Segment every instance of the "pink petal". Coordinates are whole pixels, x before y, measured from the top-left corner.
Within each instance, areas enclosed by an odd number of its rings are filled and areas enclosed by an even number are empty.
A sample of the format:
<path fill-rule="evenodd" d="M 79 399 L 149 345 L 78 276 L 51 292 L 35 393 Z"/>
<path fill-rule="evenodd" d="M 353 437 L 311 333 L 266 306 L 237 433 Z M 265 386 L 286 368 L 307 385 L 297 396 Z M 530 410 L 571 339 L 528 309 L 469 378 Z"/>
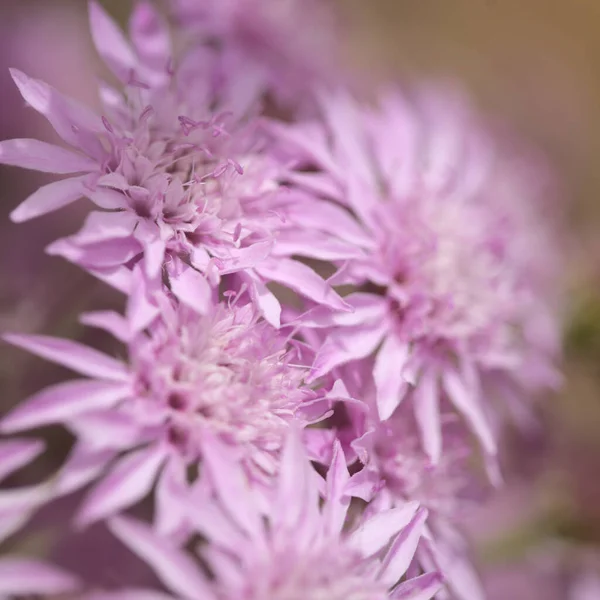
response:
<path fill-rule="evenodd" d="M 374 245 L 373 239 L 358 223 L 347 210 L 331 202 L 315 200 L 310 196 L 298 193 L 298 202 L 291 202 L 286 206 L 285 213 L 287 219 L 299 227 L 311 230 L 316 229 L 326 232 L 361 248 L 371 249 Z"/>
<path fill-rule="evenodd" d="M 204 276 L 192 268 L 184 267 L 179 273 L 171 277 L 170 282 L 172 291 L 181 302 L 195 311 L 200 314 L 208 314 L 212 305 L 212 290 L 208 282 Z"/>
<path fill-rule="evenodd" d="M 182 458 L 174 455 L 169 458 L 160 474 L 155 493 L 155 513 L 154 526 L 157 533 L 164 537 L 177 534 L 185 521 L 185 499 L 189 492 L 186 476 L 186 468 Z"/>
<path fill-rule="evenodd" d="M 158 238 L 144 245 L 144 257 L 146 269 L 149 278 L 153 279 L 157 277 L 159 274 L 163 265 L 166 247 L 166 242 Z"/>
<path fill-rule="evenodd" d="M 63 140 L 73 146 L 78 147 L 80 140 L 77 132 L 90 133 L 97 133 L 103 131 L 103 126 L 100 118 L 84 105 L 64 96 L 51 86 L 40 80 L 31 78 L 17 69 L 10 69 L 11 75 L 25 101 L 35 110 L 46 117 Z"/>
<path fill-rule="evenodd" d="M 13 139 L 0 141 L 0 164 L 4 164 L 44 172 L 59 174 L 66 174 L 95 171 L 99 166 L 92 160 L 84 156 L 54 145 L 32 139 Z"/>
<path fill-rule="evenodd" d="M 130 37 L 138 54 L 143 60 L 154 68 L 163 70 L 165 74 L 172 52 L 169 31 L 158 13 L 150 2 L 138 2 L 135 6 L 130 21 Z"/>
<path fill-rule="evenodd" d="M 281 324 L 281 305 L 273 293 L 268 289 L 266 285 L 256 278 L 246 274 L 249 283 L 251 296 L 253 301 L 257 306 L 265 320 L 275 328 L 279 328 Z"/>
<path fill-rule="evenodd" d="M 373 555 L 381 550 L 390 540 L 394 536 L 409 524 L 416 514 L 419 505 L 415 502 L 410 502 L 394 508 L 376 513 L 366 521 L 362 523 L 360 527 L 351 534 L 349 538 L 349 544 L 359 552 L 366 558 Z"/>
<path fill-rule="evenodd" d="M 144 275 L 140 269 L 134 269 L 132 277 L 132 282 L 126 309 L 126 314 L 129 327 L 134 334 L 139 332 L 148 327 L 159 314 L 160 310 L 158 306 L 152 302 L 151 293 L 149 289 Z"/>
<path fill-rule="evenodd" d="M 301 520 L 308 511 L 315 510 L 318 506 L 318 489 L 315 484 L 316 474 L 309 461 L 301 441 L 300 432 L 293 428 L 288 435 L 282 453 L 276 493 L 276 499 L 271 518 L 274 527 L 289 527 L 298 531 L 302 529 L 310 530 L 310 526 L 316 524 Z"/>
<path fill-rule="evenodd" d="M 120 211 L 118 212 L 107 212 L 93 211 L 87 217 L 83 226 L 72 238 L 79 245 L 89 245 L 114 239 L 126 238 L 132 235 L 138 220 L 136 216 L 130 213 Z"/>
<path fill-rule="evenodd" d="M 67 423 L 70 430 L 80 439 L 86 440 L 88 446 L 98 451 L 110 449 L 127 450 L 139 444 L 144 425 L 142 421 L 142 415 L 136 415 L 126 411 L 121 411 L 117 408 L 113 410 L 109 409 L 83 412 L 72 417 Z M 149 412 L 143 415 L 146 419 L 155 421 L 163 418 L 160 413 Z M 152 421 L 151 426 L 157 423 Z"/>
<path fill-rule="evenodd" d="M 114 517 L 109 522 L 109 527 L 114 534 L 137 555 L 150 565 L 164 584 L 179 596 L 188 600 L 210 600 L 216 597 L 198 565 L 174 545 L 169 544 L 167 540 L 157 537 L 151 529 L 143 524 L 132 519 L 121 517 Z"/>
<path fill-rule="evenodd" d="M 424 449 L 434 465 L 438 463 L 441 455 L 442 447 L 442 429 L 440 416 L 439 397 L 439 387 L 434 374 L 425 370 L 415 389 L 413 398 L 414 406 L 414 412 L 421 436 Z"/>
<path fill-rule="evenodd" d="M 219 269 L 221 274 L 226 274 L 254 267 L 262 262 L 271 252 L 273 248 L 273 241 L 269 240 L 255 243 L 250 246 L 232 251 L 232 257 L 222 259 L 225 268 Z"/>
<path fill-rule="evenodd" d="M 403 375 L 403 371 L 410 355 L 408 344 L 402 342 L 392 333 L 387 336 L 377 354 L 374 367 L 374 376 L 377 394 L 377 405 L 380 418 L 384 421 L 391 416 L 402 400 L 402 392 L 406 385 L 406 381 Z"/>
<path fill-rule="evenodd" d="M 71 178 L 54 182 L 41 187 L 11 212 L 10 217 L 13 222 L 19 223 L 57 210 L 77 200 L 83 196 L 82 182 L 82 178 Z"/>
<path fill-rule="evenodd" d="M 38 393 L 19 405 L 0 422 L 0 431 L 7 433 L 25 430 L 63 421 L 68 421 L 82 413 L 111 407 L 131 393 L 130 385 L 124 384 L 110 384 L 102 381 L 88 380 L 77 380 L 51 386 Z"/>
<path fill-rule="evenodd" d="M 346 486 L 350 478 L 344 454 L 339 439 L 334 443 L 333 459 L 326 476 L 326 502 L 323 509 L 323 512 L 326 522 L 327 533 L 339 535 L 344 525 L 350 501 L 350 497 L 346 494 Z"/>
<path fill-rule="evenodd" d="M 68 340 L 46 336 L 11 334 L 5 334 L 4 339 L 10 343 L 41 357 L 69 368 L 85 375 L 113 381 L 125 382 L 129 380 L 129 375 L 124 364 L 117 360 L 81 344 Z"/>
<path fill-rule="evenodd" d="M 265 261 L 255 269 L 260 275 L 270 281 L 274 281 L 284 285 L 304 296 L 318 303 L 323 304 L 337 310 L 347 311 L 351 310 L 348 304 L 316 273 L 309 267 L 297 261 L 290 259 L 280 258 L 282 259 Z"/>
<path fill-rule="evenodd" d="M 359 292 L 348 295 L 344 299 L 352 308 L 353 312 L 333 312 L 329 308 L 322 306 L 318 306 L 308 311 L 299 317 L 298 321 L 307 327 L 324 328 L 337 325 L 346 327 L 351 326 L 363 326 L 376 321 L 380 322 L 386 318 L 387 310 L 387 304 L 385 299 L 374 294 L 362 293 Z"/>
<path fill-rule="evenodd" d="M 109 516 L 136 503 L 147 495 L 155 482 L 157 474 L 165 458 L 165 449 L 159 446 L 137 450 L 121 459 L 110 472 L 92 491 L 87 497 L 77 517 L 77 523 L 81 526 L 86 526 L 98 520 Z"/>
<path fill-rule="evenodd" d="M 127 83 L 131 73 L 138 65 L 137 59 L 124 35 L 117 24 L 96 1 L 91 0 L 89 4 L 89 13 L 91 33 L 94 44 L 99 54 L 107 65 L 119 79 Z"/>
<path fill-rule="evenodd" d="M 205 433 L 202 442 L 204 465 L 208 470 L 211 480 L 214 485 L 223 507 L 238 526 L 250 534 L 255 534 L 260 530 L 261 522 L 258 513 L 253 501 L 252 490 L 248 479 L 235 458 L 231 455 L 232 450 L 215 437 Z"/>
<path fill-rule="evenodd" d="M 3 558 L 0 561 L 0 594 L 9 596 L 18 595 L 53 595 L 71 592 L 80 587 L 80 583 L 77 578 L 58 568 L 33 559 Z"/>
<path fill-rule="evenodd" d="M 30 486 L 7 489 L 3 490 L 0 496 L 0 543 L 8 537 L 17 531 L 27 522 L 34 512 L 40 508 L 43 504 L 47 504 L 51 498 L 51 490 L 47 483 Z"/>
<path fill-rule="evenodd" d="M 426 509 L 420 508 L 415 515 L 410 523 L 400 532 L 392 544 L 382 564 L 379 578 L 388 585 L 391 586 L 398 582 L 407 570 L 414 557 L 419 542 L 423 532 L 424 527 L 428 514 Z"/>
<path fill-rule="evenodd" d="M 461 380 L 458 374 L 454 371 L 446 371 L 443 375 L 443 379 L 444 387 L 452 403 L 468 422 L 473 431 L 477 436 L 486 452 L 493 455 L 497 453 L 497 447 L 492 430 L 484 414 L 479 402 L 479 398 L 473 396 Z"/>
<path fill-rule="evenodd" d="M 80 441 L 72 449 L 67 461 L 63 465 L 56 479 L 52 485 L 52 493 L 55 498 L 72 493 L 86 485 L 97 478 L 117 454 L 114 450 L 98 450 L 88 447 Z"/>
<path fill-rule="evenodd" d="M 444 579 L 440 573 L 428 573 L 412 579 L 411 579 L 397 587 L 390 595 L 390 600 L 429 600 L 435 596 L 443 587 Z"/>
<path fill-rule="evenodd" d="M 103 330 L 110 334 L 121 342 L 126 343 L 131 339 L 131 334 L 129 326 L 126 319 L 120 314 L 114 311 L 97 311 L 84 313 L 80 315 L 79 321 L 86 326 L 95 327 Z"/>
<path fill-rule="evenodd" d="M 319 350 L 308 381 L 311 382 L 328 373 L 335 368 L 351 361 L 367 357 L 375 350 L 382 340 L 386 332 L 385 324 L 381 322 L 372 325 L 342 328 L 333 331 Z"/>
<path fill-rule="evenodd" d="M 39 455 L 44 450 L 45 446 L 41 440 L 31 439 L 14 439 L 0 442 L 0 481 L 13 472 L 26 465 Z"/>
<path fill-rule="evenodd" d="M 112 269 L 114 274 L 114 268 L 126 263 L 140 254 L 141 248 L 138 242 L 133 237 L 116 239 L 109 239 L 85 246 L 78 246 L 77 241 L 77 236 L 58 240 L 47 247 L 46 252 L 50 255 L 62 256 L 71 262 L 84 267 L 91 272 L 95 269 Z"/>

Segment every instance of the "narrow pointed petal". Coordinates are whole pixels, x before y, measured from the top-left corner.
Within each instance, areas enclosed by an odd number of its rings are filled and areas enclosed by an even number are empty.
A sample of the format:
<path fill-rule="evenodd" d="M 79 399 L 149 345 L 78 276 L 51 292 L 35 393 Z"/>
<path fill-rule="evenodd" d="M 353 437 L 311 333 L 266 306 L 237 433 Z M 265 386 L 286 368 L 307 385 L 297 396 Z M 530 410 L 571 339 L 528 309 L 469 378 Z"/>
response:
<path fill-rule="evenodd" d="M 485 451 L 493 456 L 497 453 L 497 445 L 491 428 L 479 403 L 479 399 L 472 395 L 461 380 L 458 374 L 454 371 L 449 371 L 444 373 L 443 379 L 444 387 L 451 401 L 457 409 L 467 421 L 481 443 Z"/>
<path fill-rule="evenodd" d="M 326 502 L 323 509 L 323 514 L 327 523 L 326 527 L 328 533 L 336 535 L 340 533 L 344 525 L 350 502 L 350 497 L 346 492 L 346 487 L 350 478 L 344 453 L 338 439 L 334 445 L 333 458 L 332 462 L 327 473 L 326 484 Z"/>
<path fill-rule="evenodd" d="M 392 544 L 382 564 L 380 575 L 380 579 L 390 586 L 394 585 L 405 573 L 413 559 L 419 542 L 421 538 L 426 520 L 428 515 L 427 510 L 420 508 L 417 512 L 412 520 L 398 535 Z"/>
<path fill-rule="evenodd" d="M 141 1 L 135 4 L 130 21 L 130 36 L 138 54 L 145 62 L 154 68 L 163 70 L 165 75 L 172 52 L 169 32 L 166 25 L 152 4 L 147 1 Z"/>
<path fill-rule="evenodd" d="M 83 413 L 111 407 L 131 393 L 130 386 L 126 384 L 112 384 L 101 381 L 87 380 L 77 380 L 51 386 L 38 393 L 19 405 L 0 422 L 0 431 L 7 433 L 21 431 L 55 423 L 66 422 Z"/>
<path fill-rule="evenodd" d="M 401 342 L 394 334 L 387 336 L 378 352 L 375 360 L 374 375 L 377 393 L 377 403 L 379 415 L 382 420 L 388 419 L 399 405 L 402 399 L 401 394 L 406 383 L 403 371 L 409 357 L 409 348 L 407 344 Z"/>
<path fill-rule="evenodd" d="M 112 468 L 110 472 L 92 491 L 86 499 L 77 519 L 78 525 L 87 526 L 93 522 L 107 517 L 138 502 L 148 494 L 165 459 L 165 450 L 161 447 L 147 448 L 132 453 L 120 460 L 116 466 Z"/>
<path fill-rule="evenodd" d="M 129 377 L 127 370 L 124 364 L 117 360 L 81 344 L 68 340 L 46 336 L 23 335 L 17 334 L 4 334 L 4 339 L 10 343 L 45 359 L 62 365 L 90 377 L 95 377 L 112 381 L 118 381 L 123 382 L 128 381 Z"/>
<path fill-rule="evenodd" d="M 258 266 L 255 270 L 265 279 L 283 284 L 302 295 L 320 304 L 324 304 L 335 310 L 350 311 L 350 307 L 318 274 L 309 267 L 295 260 L 282 258 L 275 261 L 266 261 Z"/>
<path fill-rule="evenodd" d="M 84 313 L 80 316 L 79 321 L 83 324 L 90 327 L 95 327 L 107 332 L 120 341 L 126 344 L 131 338 L 131 333 L 129 325 L 122 315 L 114 311 L 95 311 Z"/>
<path fill-rule="evenodd" d="M 394 590 L 390 595 L 390 600 L 431 600 L 442 588 L 444 583 L 444 579 L 442 575 L 434 572 L 425 574 L 403 583 Z"/>
<path fill-rule="evenodd" d="M 25 101 L 35 110 L 47 118 L 56 131 L 63 140 L 72 146 L 79 147 L 79 141 L 78 132 L 91 133 L 97 133 L 103 131 L 102 120 L 88 108 L 72 99 L 65 97 L 54 88 L 43 81 L 31 78 L 17 69 L 10 69 L 11 75 Z"/>
<path fill-rule="evenodd" d="M 0 141 L 0 164 L 10 165 L 32 170 L 57 174 L 68 174 L 94 171 L 98 169 L 98 165 L 92 160 L 82 155 L 48 143 L 32 139 L 13 139 Z"/>
<path fill-rule="evenodd" d="M 150 565 L 164 584 L 168 588 L 186 600 L 214 600 L 215 596 L 197 564 L 176 547 L 163 538 L 157 537 L 151 529 L 143 524 L 132 519 L 123 517 L 114 517 L 109 522 L 109 527 L 113 533 L 136 554 Z"/>
<path fill-rule="evenodd" d="M 265 320 L 275 328 L 279 328 L 281 324 L 281 305 L 276 297 L 267 287 L 263 282 L 256 278 L 249 278 L 250 293 L 254 303 L 256 304 Z"/>
<path fill-rule="evenodd" d="M 389 541 L 389 540 L 409 524 L 416 514 L 418 507 L 418 503 L 414 502 L 410 502 L 401 506 L 377 513 L 366 521 L 356 530 L 350 536 L 349 543 L 365 557 L 371 556 L 382 549 Z"/>
<path fill-rule="evenodd" d="M 333 369 L 349 362 L 367 357 L 374 351 L 381 342 L 385 334 L 385 326 L 381 323 L 376 323 L 368 326 L 343 328 L 333 331 L 318 352 L 308 381 L 312 381 L 328 373 Z"/>
<path fill-rule="evenodd" d="M 44 444 L 41 440 L 29 439 L 14 439 L 12 440 L 4 441 L 0 443 L 0 481 L 15 471 L 26 465 L 39 455 L 44 449 Z"/>
<path fill-rule="evenodd" d="M 92 38 L 98 53 L 116 76 L 124 82 L 128 82 L 131 73 L 138 66 L 138 62 L 132 49 L 118 25 L 96 1 L 92 0 L 89 4 L 89 15 Z"/>
<path fill-rule="evenodd" d="M 424 449 L 434 465 L 438 463 L 440 459 L 442 450 L 442 428 L 440 415 L 439 398 L 439 386 L 433 373 L 425 372 L 416 386 L 413 399 L 414 403 L 414 412 L 417 424 L 419 428 Z"/>
<path fill-rule="evenodd" d="M 80 583 L 76 577 L 58 568 L 33 559 L 3 558 L 0 561 L 0 595 L 5 596 L 39 595 L 57 595 L 72 592 L 80 587 Z"/>
<path fill-rule="evenodd" d="M 215 487 L 224 508 L 239 527 L 251 534 L 258 532 L 261 522 L 253 500 L 251 487 L 248 479 L 239 464 L 231 455 L 232 451 L 215 437 L 205 434 L 203 438 L 203 457 L 205 466 L 209 471 L 211 480 Z"/>
<path fill-rule="evenodd" d="M 70 178 L 50 183 L 41 187 L 24 201 L 10 213 L 10 217 L 13 222 L 20 223 L 57 210 L 77 200 L 83 196 L 82 178 Z"/>
<path fill-rule="evenodd" d="M 172 291 L 180 301 L 201 315 L 209 312 L 212 300 L 212 290 L 209 283 L 203 275 L 191 268 L 185 267 L 180 273 L 170 279 Z"/>

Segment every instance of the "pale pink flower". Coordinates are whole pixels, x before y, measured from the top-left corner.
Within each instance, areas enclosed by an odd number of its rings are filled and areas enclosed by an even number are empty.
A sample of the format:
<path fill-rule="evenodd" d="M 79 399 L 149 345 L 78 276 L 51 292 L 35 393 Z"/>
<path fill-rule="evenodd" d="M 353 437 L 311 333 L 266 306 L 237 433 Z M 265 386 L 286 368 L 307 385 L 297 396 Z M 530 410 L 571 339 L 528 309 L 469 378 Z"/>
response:
<path fill-rule="evenodd" d="M 131 299 L 128 320 L 113 312 L 90 313 L 83 316 L 83 322 L 110 332 L 127 345 L 128 363 L 75 342 L 44 336 L 6 335 L 7 341 L 88 377 L 45 388 L 6 416 L 0 426 L 3 432 L 21 431 L 50 423 L 63 423 L 79 438 L 71 456 L 53 482 L 53 492 L 60 496 L 101 477 L 101 470 L 116 459 L 111 468 L 85 502 L 79 521 L 88 523 L 144 499 L 158 478 L 158 528 L 168 530 L 178 528 L 177 498 L 186 484 L 185 469 L 201 458 L 203 437 L 209 432 L 236 449 L 245 468 L 257 482 L 268 482 L 277 469 L 281 447 L 290 422 L 309 424 L 327 415 L 328 402 L 302 383 L 308 371 L 285 335 L 258 317 L 252 304 L 231 303 L 215 305 L 209 314 L 202 316 L 164 296 L 155 296 L 156 306 L 136 307 Z"/>
<path fill-rule="evenodd" d="M 559 379 L 553 364 L 558 353 L 558 337 L 555 244 L 541 197 L 546 193 L 539 169 L 525 157 L 521 164 L 494 139 L 461 101 L 449 94 L 426 94 L 414 103 L 396 94 L 385 96 L 377 109 L 361 107 L 341 92 L 323 99 L 323 120 L 296 125 L 272 124 L 287 160 L 296 159 L 296 169 L 287 178 L 306 196 L 302 210 L 310 214 L 314 229 L 340 240 L 352 239 L 365 253 L 355 260 L 339 256 L 343 268 L 332 283 L 358 285 L 359 291 L 344 298 L 355 310 L 350 314 L 332 314 L 313 309 L 305 317 L 306 327 L 331 328 L 317 356 L 312 377 L 316 379 L 340 366 L 376 353 L 374 372 L 380 418 L 386 420 L 415 385 L 415 414 L 426 452 L 437 463 L 442 453 L 440 402 L 447 401 L 465 419 L 490 457 L 496 454 L 495 426 L 504 411 L 498 397 L 514 412 L 523 412 L 522 392 L 555 385 Z"/>
<path fill-rule="evenodd" d="M 94 1 L 90 3 L 91 34 L 100 55 L 126 88 L 123 94 L 103 84 L 101 93 L 105 114 L 101 117 L 42 82 L 13 69 L 13 77 L 27 103 L 46 117 L 72 150 L 34 140 L 8 140 L 0 143 L 0 163 L 69 176 L 40 188 L 11 214 L 14 221 L 23 221 L 57 209 L 85 196 L 104 211 L 93 211 L 79 233 L 51 244 L 48 251 L 66 258 L 97 274 L 109 271 L 114 277 L 127 278 L 123 266 L 142 259 L 148 279 L 166 275 L 173 293 L 201 314 L 210 310 L 209 296 L 223 275 L 241 271 L 252 296 L 269 321 L 278 326 L 280 305 L 265 284 L 274 280 L 337 310 L 349 308 L 313 270 L 286 255 L 284 261 L 269 257 L 282 216 L 277 212 L 278 166 L 263 152 L 264 140 L 248 105 L 237 116 L 231 113 L 212 72 L 214 60 L 210 52 L 185 54 L 176 65 L 166 25 L 146 1 L 138 3 L 130 21 L 130 44 L 116 24 Z"/>
<path fill-rule="evenodd" d="M 341 450 L 337 449 L 325 482 L 320 481 L 307 458 L 297 434 L 290 434 L 286 443 L 276 487 L 265 505 L 258 500 L 230 449 L 209 438 L 205 440 L 205 471 L 202 476 L 211 482 L 199 487 L 200 491 L 188 505 L 191 520 L 209 544 L 199 550 L 215 577 L 211 582 L 191 557 L 159 537 L 143 524 L 124 517 L 109 520 L 111 529 L 123 542 L 151 565 L 166 587 L 177 597 L 202 600 L 338 600 L 429 599 L 441 588 L 441 577 L 435 572 L 416 578 L 403 578 L 419 543 L 426 513 L 414 503 L 379 513 L 371 518 L 348 524 L 347 517 L 350 499 L 345 492 L 349 476 Z M 119 592 L 91 594 L 95 600 L 121 597 Z M 325 488 L 325 501 L 321 503 L 319 490 Z M 150 594 L 150 590 L 135 590 L 139 594 Z"/>
<path fill-rule="evenodd" d="M 81 582 L 74 576 L 54 566 L 38 560 L 13 556 L 0 557 L 0 593 L 2 598 L 9 598 L 29 596 L 53 597 L 74 592 L 81 588 Z"/>

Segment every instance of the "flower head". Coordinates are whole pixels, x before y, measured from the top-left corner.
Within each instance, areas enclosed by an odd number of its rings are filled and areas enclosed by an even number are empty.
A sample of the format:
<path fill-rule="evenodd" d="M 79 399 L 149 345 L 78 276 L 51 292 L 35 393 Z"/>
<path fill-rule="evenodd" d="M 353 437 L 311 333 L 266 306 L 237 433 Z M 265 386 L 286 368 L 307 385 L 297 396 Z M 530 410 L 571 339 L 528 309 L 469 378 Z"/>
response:
<path fill-rule="evenodd" d="M 139 523 L 119 517 L 110 523 L 114 533 L 128 546 L 151 564 L 165 585 L 182 597 L 225 600 L 348 600 L 383 600 L 389 598 L 409 598 L 418 591 L 423 599 L 431 598 L 440 588 L 440 577 L 435 573 L 400 582 L 411 561 L 420 537 L 425 515 L 414 503 L 384 512 L 343 531 L 350 499 L 344 492 L 349 476 L 341 451 L 337 450 L 327 478 L 324 505 L 319 500 L 320 483 L 305 454 L 298 436 L 291 433 L 286 442 L 276 488 L 264 507 L 260 507 L 233 455 L 212 441 L 206 447 L 206 476 L 211 481 L 188 506 L 195 525 L 211 544 L 201 552 L 216 580 L 209 583 L 199 569 L 192 569 L 190 559 L 155 536 Z"/>
<path fill-rule="evenodd" d="M 62 422 L 77 435 L 78 443 L 56 484 L 56 494 L 68 492 L 80 469 L 90 469 L 90 461 L 97 463 L 88 476 L 92 479 L 100 477 L 98 467 L 105 465 L 119 453 L 128 452 L 115 465 L 90 498 L 84 510 L 83 521 L 95 519 L 144 497 L 159 473 L 162 484 L 184 485 L 186 466 L 198 463 L 202 456 L 202 439 L 209 433 L 236 449 L 239 459 L 254 479 L 267 482 L 276 471 L 283 441 L 290 422 L 309 423 L 327 411 L 325 403 L 319 409 L 319 395 L 302 383 L 308 370 L 296 362 L 294 351 L 286 336 L 258 317 L 252 305 L 232 302 L 215 306 L 209 315 L 202 316 L 163 295 L 158 302 L 161 314 L 150 313 L 150 321 L 144 329 L 136 328 L 132 310 L 127 321 L 115 313 L 92 313 L 83 318 L 85 322 L 113 333 L 127 345 L 128 364 L 76 343 L 51 337 L 10 335 L 7 340 L 32 352 L 90 377 L 57 385 L 41 392 L 14 410 L 2 422 L 3 432 L 20 431 L 48 423 Z M 127 488 L 138 476 L 137 487 Z M 131 477 L 130 483 L 123 480 L 124 472 Z"/>
<path fill-rule="evenodd" d="M 440 401 L 448 399 L 476 433 L 487 454 L 496 454 L 494 427 L 500 410 L 483 396 L 500 393 L 502 383 L 514 393 L 515 384 L 528 389 L 557 383 L 553 362 L 559 347 L 555 297 L 549 291 L 556 274 L 547 215 L 539 198 L 544 190 L 537 167 L 512 161 L 462 103 L 447 95 L 432 95 L 413 103 L 397 95 L 386 97 L 377 111 L 360 107 L 342 94 L 323 99 L 324 122 L 287 127 L 273 125 L 288 158 L 296 157 L 295 183 L 309 195 L 315 228 L 344 240 L 352 236 L 365 253 L 355 258 L 339 257 L 345 269 L 336 281 L 357 286 L 360 292 L 345 298 L 355 309 L 354 315 L 308 315 L 307 327 L 333 327 L 317 356 L 313 377 L 318 377 L 343 364 L 377 352 L 374 373 L 380 417 L 387 420 L 413 385 L 426 390 L 415 411 L 427 452 L 436 461 L 440 459 Z"/>

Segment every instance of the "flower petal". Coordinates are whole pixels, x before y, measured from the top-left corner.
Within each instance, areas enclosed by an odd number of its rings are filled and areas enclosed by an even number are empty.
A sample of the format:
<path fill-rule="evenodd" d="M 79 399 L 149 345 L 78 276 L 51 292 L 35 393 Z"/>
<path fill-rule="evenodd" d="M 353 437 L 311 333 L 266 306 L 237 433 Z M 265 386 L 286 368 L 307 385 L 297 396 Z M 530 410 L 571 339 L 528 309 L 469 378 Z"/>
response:
<path fill-rule="evenodd" d="M 410 523 L 416 513 L 419 506 L 417 502 L 409 502 L 397 507 L 376 513 L 367 520 L 362 523 L 361 526 L 352 533 L 349 538 L 349 544 L 359 552 L 365 558 L 373 555 L 381 550 L 390 540 L 395 535 Z"/>
<path fill-rule="evenodd" d="M 497 445 L 491 428 L 479 403 L 479 399 L 471 394 L 456 371 L 446 371 L 443 376 L 443 381 L 444 387 L 452 403 L 468 422 L 473 431 L 487 453 L 493 455 L 497 454 Z"/>
<path fill-rule="evenodd" d="M 181 302 L 200 314 L 207 314 L 210 310 L 212 303 L 212 290 L 208 282 L 205 277 L 194 269 L 185 266 L 180 272 L 170 278 L 170 282 L 172 291 Z"/>
<path fill-rule="evenodd" d="M 10 343 L 45 359 L 62 365 L 75 371 L 91 377 L 95 377 L 112 381 L 127 382 L 129 377 L 125 364 L 105 354 L 73 341 L 47 336 L 12 334 L 4 334 L 4 339 Z"/>
<path fill-rule="evenodd" d="M 0 594 L 4 596 L 39 595 L 56 595 L 71 592 L 80 587 L 80 583 L 77 578 L 58 568 L 33 559 L 3 558 L 0 562 Z"/>
<path fill-rule="evenodd" d="M 403 371 L 410 355 L 408 344 L 402 342 L 393 334 L 389 334 L 384 341 L 376 356 L 374 368 L 374 376 L 377 394 L 377 404 L 379 415 L 382 420 L 388 419 L 399 405 L 402 399 L 402 392 L 406 382 Z"/>
<path fill-rule="evenodd" d="M 434 465 L 438 463 L 441 455 L 442 447 L 442 428 L 440 415 L 439 398 L 439 387 L 434 374 L 425 370 L 415 389 L 413 397 L 415 418 L 419 428 L 424 449 Z"/>
<path fill-rule="evenodd" d="M 157 446 L 153 448 L 145 448 L 132 453 L 121 459 L 110 472 L 92 491 L 87 497 L 76 519 L 79 526 L 86 526 L 97 520 L 102 519 L 120 510 L 128 507 L 145 497 L 149 492 L 156 479 L 157 473 L 166 457 L 164 448 Z"/>
<path fill-rule="evenodd" d="M 15 471 L 26 465 L 39 455 L 44 449 L 44 444 L 41 440 L 31 439 L 14 439 L 0 442 L 0 481 Z"/>
<path fill-rule="evenodd" d="M 83 196 L 82 178 L 68 178 L 45 185 L 41 187 L 18 206 L 11 212 L 10 217 L 13 222 L 20 223 L 31 219 L 57 210 L 77 200 Z"/>
<path fill-rule="evenodd" d="M 342 328 L 333 331 L 319 350 L 309 377 L 307 381 L 311 382 L 328 373 L 333 369 L 354 360 L 365 358 L 375 350 L 382 340 L 386 332 L 384 323 L 380 322 L 372 325 Z"/>
<path fill-rule="evenodd" d="M 390 600 L 429 600 L 435 596 L 442 588 L 444 580 L 442 575 L 434 572 L 425 574 L 407 581 L 398 586 L 390 595 Z"/>
<path fill-rule="evenodd" d="M 123 33 L 117 24 L 97 2 L 92 0 L 89 4 L 89 15 L 92 38 L 99 55 L 118 78 L 127 83 L 133 70 L 138 66 L 138 61 Z"/>
<path fill-rule="evenodd" d="M 0 422 L 0 431 L 8 433 L 30 429 L 54 423 L 68 421 L 82 413 L 112 407 L 131 392 L 129 384 L 112 384 L 101 381 L 89 380 L 77 380 L 51 386 L 38 393 L 19 405 Z"/>
<path fill-rule="evenodd" d="M 335 310 L 350 311 L 350 306 L 314 271 L 309 267 L 297 261 L 290 259 L 281 258 L 277 260 L 266 260 L 254 269 L 265 279 L 279 283 L 320 304 L 324 304 Z"/>
<path fill-rule="evenodd" d="M 397 583 L 407 570 L 414 557 L 419 542 L 421 537 L 428 514 L 426 509 L 420 507 L 417 511 L 411 522 L 400 532 L 392 544 L 382 564 L 379 578 L 388 585 L 392 586 Z"/>
<path fill-rule="evenodd" d="M 163 538 L 157 537 L 150 528 L 141 523 L 129 518 L 121 517 L 113 517 L 108 523 L 111 530 L 118 538 L 136 554 L 150 565 L 164 584 L 179 596 L 188 600 L 208 600 L 215 599 L 215 595 L 197 564 L 176 547 Z"/>
<path fill-rule="evenodd" d="M 10 69 L 11 75 L 25 101 L 36 111 L 45 116 L 64 141 L 73 146 L 78 147 L 80 140 L 78 134 L 81 130 L 85 133 L 97 133 L 103 131 L 102 121 L 96 114 L 85 106 L 61 94 L 54 88 L 43 81 L 31 78 L 17 69 Z"/>
<path fill-rule="evenodd" d="M 0 164 L 10 165 L 32 170 L 57 174 L 66 174 L 95 171 L 99 166 L 92 160 L 82 155 L 48 143 L 32 139 L 12 139 L 0 141 Z"/>

